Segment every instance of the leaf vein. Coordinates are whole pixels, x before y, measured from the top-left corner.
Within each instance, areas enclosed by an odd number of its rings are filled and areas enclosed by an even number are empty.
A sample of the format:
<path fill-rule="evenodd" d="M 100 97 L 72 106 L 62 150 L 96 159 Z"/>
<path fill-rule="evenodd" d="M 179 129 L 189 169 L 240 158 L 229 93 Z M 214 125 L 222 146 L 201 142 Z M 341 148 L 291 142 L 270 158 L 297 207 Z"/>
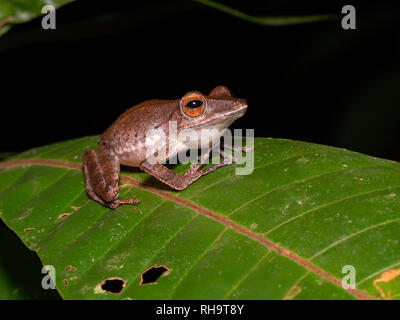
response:
<path fill-rule="evenodd" d="M 248 272 L 241 277 L 237 282 L 233 284 L 231 290 L 229 290 L 227 294 L 223 297 L 224 300 L 229 298 L 237 289 L 249 276 L 261 263 L 272 251 L 273 250 L 270 250 L 264 254 L 251 268 Z"/>
<path fill-rule="evenodd" d="M 399 188 L 397 186 L 394 188 L 391 186 L 385 186 L 387 187 L 366 191 L 368 192 L 363 192 L 355 194 L 352 195 L 344 198 L 338 199 L 335 200 L 316 207 L 306 211 L 287 220 L 272 228 L 263 234 L 265 236 L 285 225 L 312 212 L 317 211 L 323 208 L 327 208 L 336 204 L 353 199 L 367 195 L 375 193 L 380 193 L 380 192 Z"/>
<path fill-rule="evenodd" d="M 269 194 L 287 187 L 294 185 L 298 183 L 304 183 L 304 182 L 312 180 L 321 178 L 326 176 L 338 174 L 339 173 L 350 172 L 354 170 L 361 169 L 379 167 L 386 167 L 384 166 L 370 165 L 372 166 L 365 166 L 355 167 L 348 169 L 344 169 L 336 170 L 308 177 L 302 179 L 298 179 L 287 184 L 281 185 L 270 190 L 269 190 L 262 194 L 246 202 L 237 208 L 232 211 L 228 216 L 227 214 L 228 218 L 230 216 L 242 208 L 252 203 L 265 196 L 269 195 Z"/>
<path fill-rule="evenodd" d="M 167 299 L 172 299 L 172 298 L 176 292 L 177 289 L 186 276 L 187 276 L 194 267 L 200 263 L 200 262 L 210 250 L 210 249 L 214 247 L 214 246 L 222 236 L 228 228 L 226 226 L 221 232 L 205 250 L 198 258 L 186 271 L 177 282 L 175 286 L 172 288 L 171 293 Z"/>
<path fill-rule="evenodd" d="M 396 218 L 372 225 L 368 227 L 353 233 L 341 239 L 334 242 L 328 246 L 323 249 L 319 251 L 311 257 L 310 256 L 310 261 L 327 251 L 332 248 L 342 243 L 351 238 L 360 234 L 368 231 L 382 226 L 388 224 L 400 221 L 400 218 Z"/>

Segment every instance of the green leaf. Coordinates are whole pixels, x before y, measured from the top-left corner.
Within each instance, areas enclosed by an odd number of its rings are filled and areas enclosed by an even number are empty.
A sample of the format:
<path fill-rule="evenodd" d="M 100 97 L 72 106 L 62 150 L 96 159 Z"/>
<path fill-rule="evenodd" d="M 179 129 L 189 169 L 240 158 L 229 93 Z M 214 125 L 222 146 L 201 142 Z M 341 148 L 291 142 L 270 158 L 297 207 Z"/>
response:
<path fill-rule="evenodd" d="M 53 5 L 56 9 L 66 4 L 71 2 L 75 0 L 8 0 L 2 0 L 0 3 L 0 36 L 7 32 L 12 24 L 23 23 L 31 20 L 42 14 L 42 8 L 46 5 Z"/>
<path fill-rule="evenodd" d="M 42 14 L 42 8 L 48 4 L 52 5 L 57 9 L 66 4 L 76 1 L 74 0 L 3 0 L 0 3 L 0 36 L 9 31 L 12 25 L 28 22 Z M 339 19 L 339 14 L 319 14 L 299 16 L 256 16 L 250 15 L 235 9 L 231 8 L 220 3 L 208 0 L 194 0 L 200 3 L 249 22 L 262 25 L 273 26 L 293 25 Z M 152 6 L 145 12 L 141 12 L 135 20 L 143 21 L 143 14 L 155 18 L 167 15 L 173 12 L 184 10 L 191 10 L 193 2 L 178 2 L 174 3 L 159 4 L 156 6 Z M 92 18 L 88 18 L 92 23 L 101 20 L 107 21 L 112 17 L 108 14 Z M 123 20 L 129 18 L 130 13 L 124 13 L 123 17 L 118 20 Z M 130 22 L 133 26 L 137 21 Z M 124 24 L 120 21 L 114 23 Z"/>
<path fill-rule="evenodd" d="M 231 15 L 249 22 L 261 25 L 272 26 L 280 26 L 301 24 L 308 23 L 338 19 L 340 15 L 336 14 L 319 14 L 315 15 L 293 16 L 258 16 L 250 15 L 235 9 L 214 1 L 208 0 L 194 0 L 196 1 Z"/>
<path fill-rule="evenodd" d="M 97 137 L 86 137 L 30 150 L 0 164 L 0 217 L 31 250 L 35 251 L 44 265 L 53 265 L 56 271 L 56 287 L 62 298 L 69 299 L 339 299 L 397 298 L 400 293 L 400 249 L 400 164 L 395 162 L 371 157 L 342 149 L 289 140 L 260 138 L 255 139 L 254 170 L 250 176 L 235 175 L 235 165 L 224 167 L 200 179 L 182 192 L 171 191 L 153 178 L 137 169 L 123 169 L 121 183 L 130 185 L 121 189 L 121 199 L 140 198 L 142 202 L 136 206 L 123 206 L 113 211 L 87 198 L 80 162 L 84 149 L 96 147 Z M 343 266 L 352 265 L 356 272 L 356 289 L 342 289 Z M 165 271 L 154 283 L 141 284 L 142 276 L 158 270 Z M 173 169 L 182 173 L 188 166 L 178 165 Z"/>

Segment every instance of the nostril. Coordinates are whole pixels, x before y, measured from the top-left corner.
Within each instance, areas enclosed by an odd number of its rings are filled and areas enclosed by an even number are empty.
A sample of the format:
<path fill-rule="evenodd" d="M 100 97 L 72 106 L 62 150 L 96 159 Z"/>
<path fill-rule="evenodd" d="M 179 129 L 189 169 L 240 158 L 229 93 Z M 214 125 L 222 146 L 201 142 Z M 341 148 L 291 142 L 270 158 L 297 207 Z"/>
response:
<path fill-rule="evenodd" d="M 243 106 L 243 107 L 247 108 L 248 104 L 247 106 L 247 101 L 244 99 L 238 99 L 239 101 L 239 105 Z"/>

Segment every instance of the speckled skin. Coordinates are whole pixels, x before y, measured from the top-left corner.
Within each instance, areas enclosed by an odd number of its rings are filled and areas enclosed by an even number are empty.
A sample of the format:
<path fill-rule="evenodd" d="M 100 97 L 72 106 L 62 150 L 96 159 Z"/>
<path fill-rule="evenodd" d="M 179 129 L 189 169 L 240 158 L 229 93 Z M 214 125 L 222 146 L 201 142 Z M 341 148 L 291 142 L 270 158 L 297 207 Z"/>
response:
<path fill-rule="evenodd" d="M 88 149 L 83 156 L 83 164 L 88 195 L 93 199 L 110 208 L 117 208 L 120 204 L 131 203 L 138 203 L 138 200 L 118 200 L 119 194 L 119 168 L 121 164 L 131 166 L 139 167 L 175 189 L 182 190 L 206 173 L 213 171 L 222 165 L 217 165 L 207 170 L 199 171 L 200 165 L 192 165 L 191 169 L 183 176 L 178 175 L 159 163 L 151 164 L 146 160 L 147 152 L 150 147 L 154 150 L 156 142 L 150 146 L 146 136 L 149 130 L 163 130 L 166 136 L 166 150 L 165 157 L 158 160 L 161 161 L 170 158 L 180 152 L 188 150 L 189 146 L 184 144 L 174 145 L 170 151 L 169 147 L 169 121 L 175 121 L 177 126 L 177 133 L 184 129 L 200 130 L 202 128 L 215 128 L 219 130 L 225 129 L 235 120 L 243 115 L 247 108 L 246 100 L 233 98 L 226 87 L 220 86 L 212 90 L 208 96 L 197 93 L 205 99 L 207 106 L 203 114 L 194 118 L 190 118 L 183 113 L 180 105 L 182 99 L 172 100 L 151 100 L 143 102 L 127 110 L 102 134 L 99 140 L 97 152 Z"/>

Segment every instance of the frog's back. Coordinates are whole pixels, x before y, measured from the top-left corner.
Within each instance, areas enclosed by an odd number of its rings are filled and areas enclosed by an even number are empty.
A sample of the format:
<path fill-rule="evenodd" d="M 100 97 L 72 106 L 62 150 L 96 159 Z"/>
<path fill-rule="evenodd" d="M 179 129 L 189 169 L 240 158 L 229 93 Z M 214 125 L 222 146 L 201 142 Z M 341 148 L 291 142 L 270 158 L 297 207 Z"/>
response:
<path fill-rule="evenodd" d="M 165 124 L 172 116 L 176 109 L 176 102 L 165 100 L 149 100 L 141 103 L 127 110 L 117 118 L 117 120 L 102 134 L 99 140 L 99 147 L 102 145 L 112 153 L 119 158 L 120 163 L 131 166 L 139 166 L 141 162 L 146 159 L 147 150 L 145 142 L 147 132 L 152 129 L 163 128 Z"/>

